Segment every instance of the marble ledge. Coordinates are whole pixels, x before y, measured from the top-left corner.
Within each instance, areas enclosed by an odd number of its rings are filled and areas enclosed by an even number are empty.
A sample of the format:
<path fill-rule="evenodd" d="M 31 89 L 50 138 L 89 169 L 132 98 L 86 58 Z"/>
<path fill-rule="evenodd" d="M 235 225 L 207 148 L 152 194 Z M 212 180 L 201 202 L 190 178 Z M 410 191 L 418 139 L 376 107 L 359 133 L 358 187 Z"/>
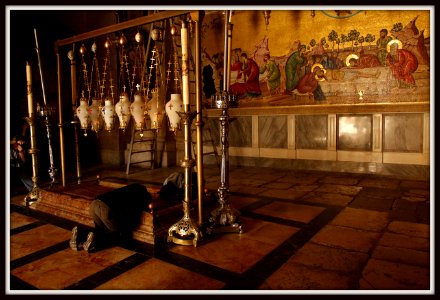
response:
<path fill-rule="evenodd" d="M 415 103 L 374 103 L 352 104 L 327 104 L 305 105 L 279 106 L 249 107 L 228 108 L 229 116 L 260 115 L 284 115 L 307 114 L 330 114 L 353 113 L 387 113 L 430 112 L 430 102 L 417 102 Z M 206 110 L 207 117 L 219 117 L 222 109 L 210 108 Z"/>

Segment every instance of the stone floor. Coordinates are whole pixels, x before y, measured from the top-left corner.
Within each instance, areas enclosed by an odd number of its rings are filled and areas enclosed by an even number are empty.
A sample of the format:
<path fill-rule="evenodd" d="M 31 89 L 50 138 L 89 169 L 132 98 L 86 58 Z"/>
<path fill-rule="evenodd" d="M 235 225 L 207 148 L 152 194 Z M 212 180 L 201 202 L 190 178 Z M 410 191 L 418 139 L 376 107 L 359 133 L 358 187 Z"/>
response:
<path fill-rule="evenodd" d="M 433 234 L 430 228 L 433 216 L 429 179 L 342 172 L 305 171 L 271 168 L 230 166 L 230 205 L 239 210 L 243 232 L 206 235 L 196 247 L 169 243 L 159 248 L 137 241 L 92 253 L 71 250 L 68 243 L 74 222 L 27 208 L 23 204 L 23 195 L 7 196 L 10 203 L 7 213 L 9 220 L 7 239 L 7 256 L 6 291 L 10 294 L 48 294 L 55 293 L 78 294 L 120 293 L 135 294 L 259 294 L 306 294 L 310 293 L 331 294 L 432 294 L 434 289 L 433 250 Z M 127 181 L 159 186 L 175 168 L 163 168 L 154 170 L 136 171 L 127 176 L 124 172 L 99 170 L 101 179 L 119 178 Z M 219 184 L 219 169 L 215 166 L 206 166 L 204 170 L 207 189 L 215 191 Z"/>

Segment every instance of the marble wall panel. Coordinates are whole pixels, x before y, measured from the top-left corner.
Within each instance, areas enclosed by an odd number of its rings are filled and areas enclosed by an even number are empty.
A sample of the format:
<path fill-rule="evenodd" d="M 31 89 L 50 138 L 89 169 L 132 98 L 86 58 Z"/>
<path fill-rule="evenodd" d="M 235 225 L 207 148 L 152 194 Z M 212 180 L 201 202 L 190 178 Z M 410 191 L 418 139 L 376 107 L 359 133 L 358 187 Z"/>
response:
<path fill-rule="evenodd" d="M 252 116 L 245 116 L 243 117 L 238 117 L 230 118 L 231 120 L 229 127 L 229 147 L 252 147 Z"/>
<path fill-rule="evenodd" d="M 295 135 L 296 149 L 327 149 L 328 141 L 328 115 L 297 115 L 295 121 Z"/>
<path fill-rule="evenodd" d="M 372 151 L 372 115 L 339 115 L 337 124 L 338 126 L 337 131 L 337 150 L 345 150 Z"/>
<path fill-rule="evenodd" d="M 384 129 L 383 151 L 396 152 L 416 152 L 421 153 L 423 146 L 423 114 L 419 113 L 403 113 L 399 114 L 383 114 L 384 122 Z"/>
<path fill-rule="evenodd" d="M 259 116 L 258 119 L 259 143 L 259 148 L 287 148 L 287 116 Z"/>
<path fill-rule="evenodd" d="M 219 145 L 220 141 L 219 134 L 220 136 L 219 127 L 219 122 L 218 118 L 209 117 L 205 121 L 203 133 L 203 142 L 211 140 L 213 141 L 215 145 Z"/>

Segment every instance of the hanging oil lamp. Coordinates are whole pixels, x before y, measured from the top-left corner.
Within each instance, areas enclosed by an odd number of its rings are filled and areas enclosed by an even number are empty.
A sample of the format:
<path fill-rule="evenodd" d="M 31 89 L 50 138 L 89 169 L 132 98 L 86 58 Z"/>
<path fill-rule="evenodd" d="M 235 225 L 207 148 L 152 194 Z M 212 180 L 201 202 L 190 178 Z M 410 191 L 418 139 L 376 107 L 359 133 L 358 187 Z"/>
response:
<path fill-rule="evenodd" d="M 104 126 L 107 131 L 110 131 L 114 129 L 114 119 L 116 115 L 114 104 L 114 90 L 113 81 L 111 73 L 110 62 L 110 53 L 111 41 L 108 37 L 104 44 L 105 48 L 107 49 L 103 67 L 103 74 L 102 85 L 105 90 L 105 84 L 107 81 L 106 76 L 108 71 L 109 75 L 109 86 L 107 90 L 107 94 L 104 100 L 104 105 L 101 109 L 101 113 L 104 120 Z"/>
<path fill-rule="evenodd" d="M 137 87 L 138 91 L 135 93 L 134 97 L 134 101 L 130 106 L 130 111 L 135 123 L 135 129 L 141 131 L 144 129 L 145 120 L 144 117 L 145 109 L 146 109 L 144 97 L 139 90 L 140 86 L 138 83 Z"/>
<path fill-rule="evenodd" d="M 146 112 L 150 119 L 151 125 L 151 129 L 159 130 L 161 128 L 163 119 L 165 114 L 165 109 L 162 101 L 160 98 L 160 89 L 159 84 L 161 75 L 160 72 L 160 68 L 158 67 L 160 63 L 159 58 L 159 54 L 155 45 L 152 50 L 152 54 L 149 74 L 149 85 L 151 82 L 151 80 L 153 69 L 155 69 L 155 83 L 154 87 L 151 91 L 151 96 L 152 96 L 151 100 L 147 102 L 146 107 Z"/>
<path fill-rule="evenodd" d="M 125 80 L 125 73 L 129 74 L 128 65 L 128 59 L 126 54 L 124 50 L 124 46 L 127 42 L 127 40 L 122 32 L 118 42 L 121 46 L 121 58 L 120 73 L 121 85 L 123 89 L 119 96 L 119 101 L 115 105 L 115 111 L 118 117 L 119 121 L 119 129 L 122 129 L 124 133 L 128 125 L 131 117 L 130 108 L 131 102 L 130 104 L 129 95 L 126 90 L 127 88 Z M 127 77 L 129 83 L 129 75 Z"/>
<path fill-rule="evenodd" d="M 97 133 L 101 130 L 103 125 L 103 121 L 101 113 L 101 100 L 98 96 L 98 91 L 101 81 L 100 83 L 99 69 L 98 62 L 96 54 L 97 48 L 96 42 L 94 42 L 91 49 L 94 54 L 92 66 L 92 75 L 91 86 L 95 86 L 95 93 L 93 99 L 92 97 L 92 102 L 88 109 L 91 125 L 92 130 Z M 95 76 L 92 76 L 94 72 Z"/>
<path fill-rule="evenodd" d="M 114 118 L 116 114 L 114 105 L 113 104 L 113 98 L 107 97 L 106 97 L 104 101 L 104 105 L 101 109 L 101 113 L 103 117 L 106 131 L 110 131 L 113 130 L 114 126 Z"/>
<path fill-rule="evenodd" d="M 115 105 L 115 111 L 118 117 L 119 121 L 119 129 L 122 129 L 124 132 L 128 125 L 131 117 L 130 108 L 131 103 L 130 103 L 128 94 L 125 90 L 126 88 L 124 85 L 124 91 L 120 94 L 119 99 L 119 100 Z"/>
<path fill-rule="evenodd" d="M 172 62 L 168 62 L 167 79 L 167 87 L 169 86 L 170 76 L 172 72 L 174 76 L 173 80 L 174 86 L 173 93 L 170 94 L 170 100 L 166 103 L 165 107 L 166 113 L 168 117 L 169 123 L 169 130 L 175 132 L 180 128 L 180 122 L 181 118 L 178 112 L 183 112 L 183 104 L 181 91 L 180 80 L 180 68 L 179 66 L 177 48 L 175 42 L 175 37 L 177 30 L 174 25 L 171 28 L 171 32 L 173 44 L 173 51 Z M 174 70 L 170 70 L 173 66 Z"/>
<path fill-rule="evenodd" d="M 88 103 L 87 98 L 84 97 L 84 91 L 82 91 L 82 95 L 80 99 L 80 104 L 76 109 L 76 115 L 78 118 L 80 122 L 80 128 L 85 131 L 84 132 L 84 136 L 87 136 L 87 129 L 89 128 L 90 122 L 89 114 L 88 109 Z"/>
<path fill-rule="evenodd" d="M 159 90 L 158 88 L 154 88 L 151 92 L 152 98 L 147 104 L 147 112 L 149 116 L 151 123 L 151 129 L 156 129 L 156 130 L 160 129 L 162 120 L 163 120 L 163 111 L 160 110 L 159 101 Z"/>
<path fill-rule="evenodd" d="M 88 110 L 88 101 L 86 97 L 85 96 L 85 89 L 87 89 L 88 84 L 87 65 L 84 58 L 84 54 L 86 53 L 86 48 L 83 43 L 79 50 L 82 56 L 81 61 L 83 76 L 80 77 L 83 78 L 81 98 L 80 99 L 80 105 L 76 108 L 75 113 L 76 111 L 76 117 L 79 119 L 80 123 L 80 128 L 85 131 L 84 132 L 84 136 L 87 136 L 87 129 L 89 128 L 90 124 L 90 120 Z"/>
<path fill-rule="evenodd" d="M 143 137 L 143 131 L 145 123 L 145 119 L 144 116 L 146 107 L 145 103 L 145 99 L 143 95 L 140 90 L 141 84 L 138 83 L 136 86 L 137 90 L 134 95 L 134 99 L 133 103 L 131 103 L 130 107 L 130 111 L 135 123 L 135 130 L 140 131 L 140 136 Z M 142 36 L 139 30 L 135 37 L 135 39 L 138 44 L 136 50 L 133 71 L 133 80 L 132 85 L 134 85 L 135 78 L 137 73 L 137 77 L 143 84 L 142 80 L 143 76 L 142 75 L 141 66 L 143 61 L 143 57 L 141 48 Z"/>

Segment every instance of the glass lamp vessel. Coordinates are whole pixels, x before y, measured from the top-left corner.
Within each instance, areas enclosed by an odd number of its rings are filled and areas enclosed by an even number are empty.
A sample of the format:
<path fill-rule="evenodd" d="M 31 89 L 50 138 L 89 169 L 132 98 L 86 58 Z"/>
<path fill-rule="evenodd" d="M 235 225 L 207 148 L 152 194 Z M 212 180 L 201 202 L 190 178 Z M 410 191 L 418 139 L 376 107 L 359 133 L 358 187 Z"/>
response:
<path fill-rule="evenodd" d="M 130 104 L 128 93 L 124 92 L 120 95 L 119 99 L 121 99 L 115 105 L 115 111 L 118 117 L 119 121 L 119 129 L 121 129 L 125 131 L 129 123 L 131 117 L 130 108 L 131 102 Z"/>
<path fill-rule="evenodd" d="M 101 103 L 100 99 L 94 98 L 93 97 L 92 102 L 92 103 L 88 108 L 89 118 L 90 116 L 91 129 L 97 132 L 101 130 L 103 126 L 103 121 L 101 113 Z"/>
<path fill-rule="evenodd" d="M 135 122 L 135 129 L 138 130 L 143 130 L 145 123 L 145 119 L 144 117 L 146 106 L 144 98 L 139 92 L 134 95 L 134 99 L 133 103 L 131 103 L 130 107 L 130 111 L 133 118 Z"/>
<path fill-rule="evenodd" d="M 162 120 L 163 122 L 164 113 L 164 109 L 162 105 L 160 105 L 159 96 L 159 90 L 158 88 L 154 88 L 151 93 L 152 94 L 152 98 L 147 104 L 147 112 L 150 118 L 151 122 L 151 128 L 156 130 L 161 128 Z"/>
<path fill-rule="evenodd" d="M 169 130 L 171 131 L 175 131 L 179 129 L 180 129 L 180 122 L 181 118 L 179 114 L 179 112 L 183 112 L 183 106 L 182 95 L 180 94 L 171 94 L 170 100 L 166 103 L 165 107 L 166 113 L 168 117 L 169 123 Z"/>
<path fill-rule="evenodd" d="M 77 108 L 76 111 L 76 115 L 80 122 L 80 128 L 84 130 L 86 132 L 90 125 L 90 118 L 88 110 L 88 102 L 86 98 L 85 97 L 81 97 L 80 100 L 80 104 Z"/>
<path fill-rule="evenodd" d="M 116 116 L 114 104 L 113 106 L 113 99 L 109 98 L 105 98 L 104 102 L 104 106 L 101 107 L 101 112 L 104 122 L 104 126 L 105 130 L 110 131 L 114 129 L 114 117 Z"/>

